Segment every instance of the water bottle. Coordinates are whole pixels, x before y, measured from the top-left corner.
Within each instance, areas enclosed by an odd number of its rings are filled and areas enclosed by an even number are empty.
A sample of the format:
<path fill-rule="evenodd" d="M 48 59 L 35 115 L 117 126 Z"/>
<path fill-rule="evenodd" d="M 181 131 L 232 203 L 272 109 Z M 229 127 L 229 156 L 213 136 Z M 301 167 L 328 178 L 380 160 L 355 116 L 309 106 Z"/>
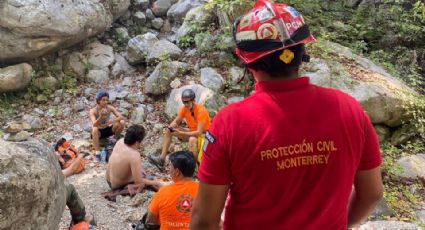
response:
<path fill-rule="evenodd" d="M 106 164 L 107 150 L 104 148 L 101 152 L 101 162 L 102 164 Z"/>

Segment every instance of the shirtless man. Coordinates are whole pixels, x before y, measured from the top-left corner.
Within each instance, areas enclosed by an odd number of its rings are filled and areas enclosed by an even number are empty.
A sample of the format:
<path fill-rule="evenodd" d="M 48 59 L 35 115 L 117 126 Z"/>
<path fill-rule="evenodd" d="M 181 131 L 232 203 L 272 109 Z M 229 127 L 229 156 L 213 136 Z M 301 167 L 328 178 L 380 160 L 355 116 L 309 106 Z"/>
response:
<path fill-rule="evenodd" d="M 127 131 L 124 138 L 119 140 L 116 144 L 110 157 L 106 174 L 106 179 L 111 189 L 121 188 L 127 185 L 133 190 L 135 189 L 140 191 L 143 187 L 143 185 L 150 185 L 156 188 L 161 187 L 161 182 L 156 180 L 150 180 L 145 178 L 142 174 L 141 159 L 139 151 L 142 144 L 142 141 L 145 136 L 145 129 L 139 125 L 132 125 Z M 135 185 L 128 185 L 133 183 Z"/>
<path fill-rule="evenodd" d="M 107 138 L 113 135 L 117 136 L 123 131 L 125 124 L 124 118 L 121 115 L 112 105 L 108 105 L 109 95 L 106 91 L 100 90 L 96 95 L 96 101 L 97 105 L 89 111 L 89 116 L 92 122 L 92 136 L 94 152 L 95 156 L 100 154 L 99 147 L 99 140 L 102 138 Z M 111 112 L 116 117 L 115 120 L 111 120 Z"/>

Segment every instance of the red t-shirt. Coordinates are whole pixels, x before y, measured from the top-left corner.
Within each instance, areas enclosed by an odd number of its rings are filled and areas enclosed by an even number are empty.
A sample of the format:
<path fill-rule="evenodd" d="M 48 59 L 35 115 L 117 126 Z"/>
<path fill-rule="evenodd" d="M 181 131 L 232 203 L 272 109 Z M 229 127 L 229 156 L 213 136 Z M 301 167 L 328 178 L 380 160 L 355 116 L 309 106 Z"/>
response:
<path fill-rule="evenodd" d="M 377 137 L 369 119 L 355 99 L 337 90 L 324 88 L 309 83 L 309 78 L 303 77 L 292 80 L 259 82 L 256 86 L 256 92 L 245 100 L 229 105 L 218 113 L 205 139 L 203 158 L 198 175 L 200 181 L 208 184 L 225 185 L 230 184 L 230 198 L 226 206 L 224 229 L 347 229 L 347 206 L 356 171 L 376 168 L 382 162 Z"/>

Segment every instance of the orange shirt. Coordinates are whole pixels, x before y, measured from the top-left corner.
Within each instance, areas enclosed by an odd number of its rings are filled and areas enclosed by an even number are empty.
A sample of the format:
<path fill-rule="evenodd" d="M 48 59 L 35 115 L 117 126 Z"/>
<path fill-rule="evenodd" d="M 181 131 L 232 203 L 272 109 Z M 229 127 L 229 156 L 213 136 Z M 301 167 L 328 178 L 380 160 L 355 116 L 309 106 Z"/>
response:
<path fill-rule="evenodd" d="M 210 118 L 208 112 L 205 107 L 196 103 L 194 103 L 193 107 L 193 111 L 189 110 L 184 106 L 181 107 L 178 113 L 178 117 L 180 118 L 184 118 L 190 130 L 195 131 L 197 130 L 198 126 L 199 123 L 203 123 L 205 124 L 203 130 L 203 132 L 205 132 L 209 129 L 210 125 Z"/>
<path fill-rule="evenodd" d="M 161 188 L 156 194 L 153 198 L 148 208 L 150 212 L 159 216 L 160 230 L 185 230 L 189 229 L 189 224 L 194 198 L 196 197 L 198 189 L 198 183 L 192 181 L 179 181 L 175 183 Z"/>

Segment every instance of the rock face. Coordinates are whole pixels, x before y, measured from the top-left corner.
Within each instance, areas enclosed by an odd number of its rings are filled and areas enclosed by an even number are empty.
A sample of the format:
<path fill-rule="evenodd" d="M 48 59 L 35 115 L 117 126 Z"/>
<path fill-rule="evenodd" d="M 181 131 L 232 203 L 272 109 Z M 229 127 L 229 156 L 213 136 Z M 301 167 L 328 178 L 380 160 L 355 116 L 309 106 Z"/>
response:
<path fill-rule="evenodd" d="M 348 63 L 342 64 L 335 61 L 327 61 L 319 59 L 314 59 L 306 65 L 307 75 L 311 78 L 312 83 L 326 87 L 336 88 L 352 96 L 358 101 L 369 116 L 373 124 L 384 124 L 391 127 L 395 127 L 401 125 L 406 115 L 405 111 L 416 93 L 401 82 L 396 79 L 369 60 L 354 54 L 346 48 L 340 45 L 328 42 L 327 45 L 330 49 L 343 56 Z"/>
<path fill-rule="evenodd" d="M 202 4 L 200 0 L 179 0 L 178 2 L 171 6 L 167 13 L 167 17 L 174 21 L 179 22 L 181 22 L 184 17 L 189 10 L 195 7 L 201 6 Z"/>
<path fill-rule="evenodd" d="M 0 140 L 0 209 L 0 229 L 17 229 L 22 230 L 31 229 L 50 230 L 57 229 L 63 212 L 65 208 L 66 198 L 66 193 L 64 183 L 64 178 L 53 152 L 49 149 L 50 145 L 46 142 L 32 139 L 30 141 L 18 143 L 7 142 Z"/>
<path fill-rule="evenodd" d="M 54 50 L 75 44 L 87 38 L 102 32 L 109 28 L 114 20 L 125 12 L 130 4 L 130 0 L 122 0 L 104 1 L 92 0 L 80 1 L 58 0 L 27 0 L 25 1 L 5 1 L 0 2 L 0 62 L 5 62 L 7 63 L 33 59 Z"/>
<path fill-rule="evenodd" d="M 23 63 L 22 64 L 11 66 L 4 68 L 0 68 L 0 93 L 14 92 L 17 91 L 24 89 L 27 87 L 31 80 L 31 76 L 32 68 L 29 64 Z M 1 37 L 0 40 L 1 42 Z M 0 46 L 1 48 L 1 43 Z"/>
<path fill-rule="evenodd" d="M 404 178 L 413 179 L 418 178 L 425 179 L 425 154 L 418 154 L 416 155 L 412 155 L 400 158 L 397 162 L 397 165 L 402 169 L 401 171 L 400 176 Z"/>

